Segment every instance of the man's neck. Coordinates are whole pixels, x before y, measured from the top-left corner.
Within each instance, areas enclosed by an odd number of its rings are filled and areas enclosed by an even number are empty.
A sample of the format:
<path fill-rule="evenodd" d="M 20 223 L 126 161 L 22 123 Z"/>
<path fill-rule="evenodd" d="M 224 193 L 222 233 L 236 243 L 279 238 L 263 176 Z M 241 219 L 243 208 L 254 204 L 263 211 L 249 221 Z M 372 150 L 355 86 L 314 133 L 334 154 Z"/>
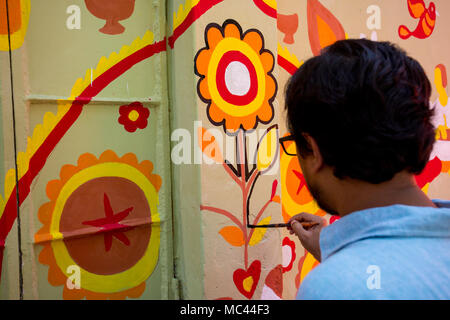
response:
<path fill-rule="evenodd" d="M 353 180 L 346 180 L 342 182 L 342 191 L 336 201 L 338 211 L 341 217 L 356 211 L 377 207 L 381 207 L 399 204 L 413 206 L 436 207 L 433 203 L 416 184 L 413 175 L 405 172 L 400 172 L 389 181 L 378 184 L 372 184 L 361 181 Z"/>

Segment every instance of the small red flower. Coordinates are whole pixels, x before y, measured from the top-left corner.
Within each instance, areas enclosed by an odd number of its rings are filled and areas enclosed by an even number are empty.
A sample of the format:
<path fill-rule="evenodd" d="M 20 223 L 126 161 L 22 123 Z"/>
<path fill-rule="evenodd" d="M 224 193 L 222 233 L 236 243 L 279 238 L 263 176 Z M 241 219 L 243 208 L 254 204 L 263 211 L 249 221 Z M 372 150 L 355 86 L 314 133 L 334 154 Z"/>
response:
<path fill-rule="evenodd" d="M 119 110 L 120 116 L 118 122 L 123 125 L 125 129 L 129 132 L 135 132 L 137 128 L 142 129 L 146 128 L 148 124 L 148 118 L 150 113 L 149 109 L 145 107 L 139 102 L 133 102 L 132 104 L 120 106 Z"/>

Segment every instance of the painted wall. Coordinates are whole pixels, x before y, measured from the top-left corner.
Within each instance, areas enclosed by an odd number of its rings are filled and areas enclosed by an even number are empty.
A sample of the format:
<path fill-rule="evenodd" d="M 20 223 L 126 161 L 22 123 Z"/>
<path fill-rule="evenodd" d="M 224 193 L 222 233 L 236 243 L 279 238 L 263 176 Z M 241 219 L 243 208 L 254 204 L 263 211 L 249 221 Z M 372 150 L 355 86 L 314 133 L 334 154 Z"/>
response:
<path fill-rule="evenodd" d="M 284 228 L 265 228 L 260 226 L 285 222 L 295 213 L 306 211 L 322 216 L 331 224 L 334 220 L 318 208 L 309 194 L 296 158 L 283 154 L 277 139 L 286 134 L 283 94 L 286 81 L 302 62 L 338 39 L 364 37 L 397 43 L 422 63 L 434 86 L 432 103 L 436 108 L 437 144 L 426 170 L 416 180 L 431 197 L 450 199 L 450 139 L 446 68 L 450 65 L 447 38 L 450 4 L 443 0 L 430 1 L 270 0 L 120 0 L 107 7 L 102 0 L 0 0 L 0 107 L 0 179 L 6 183 L 0 193 L 0 247 L 3 259 L 0 292 L 1 299 L 175 299 L 293 299 L 304 277 L 317 263 Z M 8 2 L 9 30 L 6 16 Z M 119 13 L 120 20 L 111 19 Z"/>
<path fill-rule="evenodd" d="M 308 192 L 297 159 L 286 154 L 276 144 L 277 138 L 286 134 L 283 95 L 285 84 L 289 77 L 304 60 L 318 54 L 322 48 L 339 39 L 364 37 L 376 40 L 386 40 L 396 43 L 421 62 L 434 85 L 432 104 L 436 109 L 437 144 L 427 168 L 417 179 L 418 184 L 433 198 L 450 199 L 449 152 L 446 66 L 449 62 L 449 48 L 446 42 L 450 5 L 444 1 L 329 1 L 325 0 L 283 1 L 230 1 L 220 2 L 197 21 L 195 72 L 197 76 L 198 110 L 206 134 L 202 146 L 205 155 L 216 160 L 214 165 L 203 164 L 201 170 L 203 239 L 205 262 L 205 297 L 209 299 L 293 299 L 305 275 L 318 264 L 311 255 L 304 250 L 298 240 L 291 236 L 282 228 L 253 228 L 246 225 L 267 224 L 285 222 L 296 213 L 304 211 L 323 216 L 330 225 L 335 220 L 317 207 Z M 222 143 L 226 131 L 231 144 Z M 228 154 L 231 148 L 242 152 Z"/>
<path fill-rule="evenodd" d="M 1 0 L 2 21 L 0 43 L 2 72 L 2 154 L 5 158 L 1 163 L 5 185 L 0 202 L 0 245 L 4 248 L 1 285 L 2 299 L 114 299 L 137 298 L 145 299 L 174 298 L 178 294 L 173 289 L 173 253 L 169 124 L 165 30 L 165 1 L 111 1 L 108 6 L 104 1 L 8 0 L 10 35 L 5 30 L 6 1 Z M 15 113 L 15 133 L 11 127 L 13 106 Z M 14 138 L 16 142 L 17 168 L 14 164 Z M 10 57 L 13 80 L 11 89 L 9 66 Z"/>

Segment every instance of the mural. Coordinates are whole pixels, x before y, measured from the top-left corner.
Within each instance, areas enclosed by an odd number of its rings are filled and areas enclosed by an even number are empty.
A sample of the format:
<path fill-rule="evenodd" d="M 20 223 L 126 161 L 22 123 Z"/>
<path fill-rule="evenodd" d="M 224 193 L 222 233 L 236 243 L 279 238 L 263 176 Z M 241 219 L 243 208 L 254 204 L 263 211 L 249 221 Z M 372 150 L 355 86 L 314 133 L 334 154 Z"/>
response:
<path fill-rule="evenodd" d="M 61 168 L 60 179 L 47 182 L 47 195 L 51 201 L 42 205 L 37 216 L 44 226 L 35 234 L 35 242 L 43 244 L 44 248 L 39 255 L 39 262 L 49 266 L 48 277 L 50 284 L 54 286 L 64 285 L 63 299 L 106 299 L 122 299 L 128 296 L 136 298 L 140 296 L 145 288 L 145 280 L 152 274 L 157 262 L 160 238 L 160 218 L 158 212 L 158 191 L 162 182 L 161 177 L 152 173 L 153 165 L 150 161 L 139 162 L 134 154 L 130 153 L 120 158 L 113 151 L 107 150 L 98 158 L 88 153 L 79 157 L 77 166 L 65 165 Z M 82 280 L 79 289 L 68 288 L 67 284 L 69 266 L 79 266 Z"/>
<path fill-rule="evenodd" d="M 339 6 L 328 1 L 308 0 L 295 5 L 287 1 L 277 1 L 277 5 L 268 6 L 266 1 L 253 1 L 261 14 L 271 18 L 277 17 L 278 40 L 276 61 L 278 66 L 277 87 L 284 88 L 284 84 L 288 77 L 283 74 L 292 75 L 303 62 L 299 57 L 306 58 L 319 54 L 322 49 L 335 41 L 351 37 L 365 38 L 368 33 L 370 39 L 377 41 L 380 37 L 386 39 L 385 32 L 382 32 L 381 15 L 385 6 L 374 5 L 369 2 L 362 4 L 361 12 L 367 12 L 367 23 L 356 28 L 351 24 L 347 27 L 349 14 L 343 14 L 342 9 L 337 16 L 328 5 L 335 9 Z M 303 249 L 297 239 L 284 237 L 278 264 L 267 257 L 247 260 L 248 250 L 245 246 L 246 235 L 254 229 L 248 227 L 247 232 L 236 227 L 219 227 L 219 236 L 234 247 L 244 247 L 244 260 L 240 268 L 235 268 L 240 264 L 236 259 L 226 260 L 218 248 L 214 253 L 204 253 L 214 259 L 228 261 L 229 269 L 211 265 L 215 273 L 231 271 L 235 287 L 226 286 L 229 293 L 218 299 L 244 298 L 253 299 L 292 299 L 304 278 L 311 270 L 319 264 L 312 255 Z M 279 178 L 264 181 L 267 191 L 272 187 L 271 199 L 275 204 L 271 204 L 265 223 L 289 220 L 293 215 L 303 211 L 313 213 L 326 219 L 328 224 L 334 223 L 338 218 L 330 216 L 318 207 L 308 191 L 297 159 L 287 154 L 281 149 L 276 157 L 271 160 L 273 164 L 279 162 Z M 207 46 L 198 52 L 194 61 L 194 71 L 200 79 L 197 85 L 199 99 L 207 105 L 206 114 L 209 122 L 214 126 L 223 126 L 224 130 L 243 131 L 256 128 L 258 124 L 247 125 L 237 121 L 230 127 L 231 120 L 226 112 L 214 117 L 216 109 L 221 105 L 208 90 L 212 87 L 222 85 L 222 77 L 213 78 L 213 70 L 217 70 L 216 63 L 210 69 L 205 66 L 198 66 L 203 56 L 207 56 L 208 41 Z M 448 169 L 445 163 L 441 160 L 450 148 L 446 146 L 438 146 L 427 167 L 422 174 L 416 177 L 417 184 L 426 192 L 431 191 L 440 198 L 449 198 L 449 194 L 443 191 L 442 186 L 446 185 Z M 437 140 L 447 139 L 447 115 L 444 107 L 447 103 L 446 89 L 447 85 L 444 65 L 440 64 L 434 69 L 436 89 L 439 95 L 434 104 L 438 110 L 436 118 Z M 422 27 L 428 38 L 434 27 L 434 3 L 430 4 L 428 9 L 423 6 L 424 10 L 418 15 L 419 2 L 404 1 L 408 7 L 416 5 L 416 18 L 426 19 L 429 28 Z M 230 170 L 229 160 L 223 158 L 224 151 L 220 149 L 217 137 L 207 146 L 215 145 L 212 149 L 217 150 L 213 156 L 209 150 L 208 157 L 216 156 L 216 164 L 222 164 L 231 179 L 238 170 Z M 235 220 L 237 216 L 232 205 L 227 205 L 227 209 L 208 204 L 202 204 L 201 209 L 227 216 L 229 220 Z M 205 40 L 209 41 L 208 30 L 212 25 L 223 32 L 216 32 L 220 39 L 226 37 L 223 28 L 230 20 L 225 20 L 221 30 L 218 23 L 208 24 L 205 28 Z M 268 230 L 263 233 L 262 241 L 268 250 L 274 250 L 278 246 L 271 241 Z M 288 135 L 284 127 L 283 120 L 277 118 L 278 109 L 274 108 L 274 121 L 278 122 L 277 127 L 280 136 Z M 393 22 L 388 40 L 394 41 L 398 26 Z M 253 195 L 250 200 L 264 199 L 264 188 L 260 187 L 258 196 Z M 244 83 L 236 84 L 246 93 L 250 92 L 249 85 Z M 211 141 L 210 137 L 199 141 L 200 148 L 205 151 L 205 141 Z M 306 42 L 298 44 L 296 40 L 301 31 Z M 209 298 L 218 298 L 218 293 L 214 290 L 210 290 Z M 210 280 L 204 287 L 216 286 L 216 281 Z M 251 72 L 246 72 L 240 79 L 249 79 Z M 238 197 L 235 208 L 239 213 L 240 201 Z M 218 195 L 222 192 L 220 186 L 214 186 Z M 225 182 L 222 187 L 231 192 L 231 189 Z M 282 106 L 282 98 L 279 94 L 274 101 L 279 100 Z M 411 33 L 420 39 L 418 30 Z M 243 110 L 235 105 L 234 112 Z M 253 28 L 261 24 L 256 23 L 248 27 Z M 299 25 L 304 25 L 306 30 L 299 29 Z M 233 24 L 239 24 L 240 20 L 233 20 Z M 198 108 L 203 113 L 203 103 Z M 211 186 L 209 182 L 204 182 L 204 186 Z M 208 128 L 202 128 L 203 132 L 208 132 Z M 296 148 L 293 142 L 289 148 Z M 309 50 L 304 49 L 307 43 Z M 267 34 L 261 33 L 265 39 Z M 209 234 L 209 242 L 213 235 Z M 281 208 L 275 208 L 278 203 Z"/>
<path fill-rule="evenodd" d="M 0 221 L 0 239 L 5 240 L 17 216 L 17 202 L 22 203 L 30 193 L 30 185 L 45 165 L 46 160 L 52 151 L 81 114 L 85 105 L 89 103 L 91 99 L 101 92 L 106 86 L 137 63 L 164 49 L 164 42 L 153 43 L 153 36 L 149 31 L 142 39 L 138 39 L 129 47 L 124 47 L 119 54 L 112 54 L 109 59 L 102 58 L 94 71 L 89 70 L 85 78 L 78 79 L 72 90 L 72 95 L 68 100 L 73 102 L 66 104 L 60 104 L 56 115 L 50 112 L 45 114 L 43 123 L 35 127 L 32 137 L 28 139 L 26 152 L 19 152 L 17 156 L 18 176 L 18 184 L 20 199 L 18 200 L 15 191 L 16 186 L 14 169 L 9 169 L 5 183 L 5 200 L 0 205 L 1 210 Z"/>
<path fill-rule="evenodd" d="M 208 103 L 207 112 L 208 118 L 215 126 L 222 125 L 225 131 L 236 133 L 241 127 L 244 131 L 257 128 L 258 122 L 268 124 L 273 118 L 273 108 L 272 103 L 276 93 L 277 87 L 275 79 L 271 73 L 274 67 L 274 56 L 270 51 L 264 48 L 264 40 L 262 34 L 256 29 L 247 30 L 244 34 L 238 22 L 232 20 L 226 20 L 222 27 L 216 24 L 209 24 L 205 31 L 206 47 L 199 51 L 195 59 L 195 73 L 201 77 L 198 86 L 199 95 L 204 102 Z"/>
<path fill-rule="evenodd" d="M 293 299 L 304 278 L 318 263 L 286 229 L 277 227 L 302 210 L 320 216 L 329 224 L 337 220 L 318 208 L 308 190 L 295 154 L 295 144 L 288 145 L 288 154 L 279 146 L 278 139 L 290 133 L 286 130 L 283 95 L 286 82 L 306 60 L 337 40 L 348 38 L 367 38 L 397 43 L 422 63 L 433 84 L 432 106 L 435 110 L 436 144 L 427 166 L 415 181 L 430 197 L 450 199 L 450 139 L 447 69 L 449 64 L 447 40 L 449 2 L 440 0 L 369 1 L 289 0 L 220 0 L 120 1 L 88 0 L 60 1 L 48 7 L 46 22 L 41 19 L 44 6 L 32 6 L 30 0 L 10 0 L 0 2 L 0 65 L 9 65 L 8 51 L 14 50 L 12 60 L 14 92 L 10 92 L 10 74 L 4 73 L 0 79 L 1 126 L 0 179 L 5 182 L 0 197 L 0 297 L 8 298 L 90 299 L 186 298 L 201 299 Z M 179 166 L 171 162 L 170 130 L 191 128 L 195 120 L 202 123 L 191 132 L 193 154 L 203 160 L 200 165 L 186 164 Z M 17 142 L 16 166 L 7 156 L 13 154 L 13 141 Z M 13 104 L 16 112 L 17 130 L 11 130 Z M 15 244 L 19 236 L 22 240 L 20 253 Z"/>
<path fill-rule="evenodd" d="M 255 150 L 247 150 L 246 132 L 256 128 L 259 123 L 268 124 L 274 117 L 273 102 L 278 87 L 273 75 L 274 59 L 272 52 L 264 48 L 264 39 L 260 31 L 253 29 L 243 32 L 241 27 L 235 20 L 226 20 L 222 26 L 214 23 L 208 25 L 205 30 L 206 47 L 198 52 L 195 59 L 195 73 L 202 78 L 198 81 L 198 93 L 203 102 L 208 103 L 206 113 L 210 122 L 216 126 L 222 126 L 225 132 L 234 136 L 237 150 L 236 159 L 224 160 L 221 165 L 242 191 L 242 220 L 237 219 L 236 215 L 220 208 L 202 205 L 200 209 L 226 215 L 235 225 L 224 227 L 218 232 L 230 245 L 238 247 L 244 246 L 244 269 L 236 269 L 233 274 L 233 280 L 239 292 L 249 299 L 253 296 L 261 274 L 261 263 L 258 259 L 251 262 L 247 248 L 260 242 L 265 232 L 264 228 L 247 230 L 248 225 L 266 224 L 271 220 L 271 216 L 260 219 L 269 204 L 274 201 L 277 180 L 273 181 L 271 196 L 253 221 L 249 221 L 249 204 L 253 188 L 259 175 L 267 171 L 278 153 L 278 137 L 277 126 L 272 126 L 266 132 Z M 249 159 L 257 159 L 256 164 L 250 165 Z M 262 160 L 262 154 L 267 154 L 270 158 Z M 231 162 L 237 163 L 237 167 L 232 166 Z M 267 148 L 272 152 L 265 152 Z"/>

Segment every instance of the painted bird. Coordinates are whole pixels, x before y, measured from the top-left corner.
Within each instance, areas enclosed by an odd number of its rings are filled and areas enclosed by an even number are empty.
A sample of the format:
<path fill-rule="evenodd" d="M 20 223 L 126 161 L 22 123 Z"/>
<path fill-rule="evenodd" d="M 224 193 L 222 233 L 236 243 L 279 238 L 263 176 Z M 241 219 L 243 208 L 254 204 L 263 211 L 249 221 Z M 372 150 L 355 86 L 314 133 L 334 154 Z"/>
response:
<path fill-rule="evenodd" d="M 407 0 L 409 12 L 412 17 L 416 19 L 419 19 L 419 23 L 414 31 L 410 31 L 406 26 L 400 25 L 398 30 L 399 36 L 403 39 L 407 39 L 411 36 L 413 36 L 420 39 L 424 39 L 430 36 L 433 31 L 435 24 L 437 11 L 436 13 L 435 3 L 430 2 L 428 9 L 427 9 L 423 0 Z"/>

